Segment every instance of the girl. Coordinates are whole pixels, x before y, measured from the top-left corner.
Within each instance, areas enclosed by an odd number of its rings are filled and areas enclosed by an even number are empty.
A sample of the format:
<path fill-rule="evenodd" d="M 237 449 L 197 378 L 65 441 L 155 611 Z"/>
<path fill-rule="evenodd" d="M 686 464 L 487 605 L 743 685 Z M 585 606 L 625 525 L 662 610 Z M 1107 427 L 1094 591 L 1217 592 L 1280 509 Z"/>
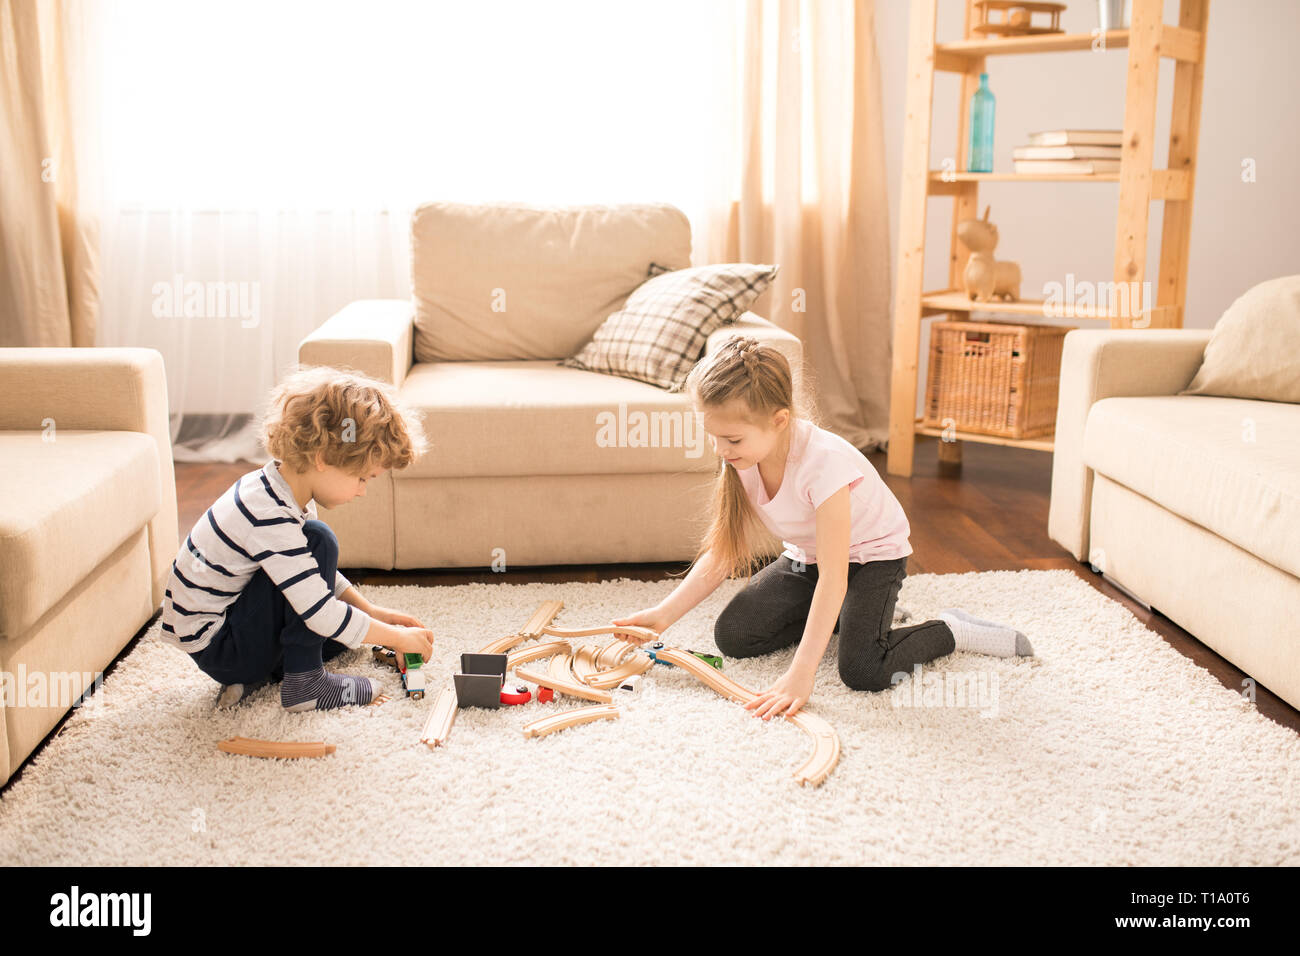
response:
<path fill-rule="evenodd" d="M 1010 657 L 1033 654 L 1026 636 L 1008 626 L 981 620 L 956 609 L 941 611 L 939 619 L 892 629 L 895 604 L 906 573 L 910 528 L 901 506 L 865 456 L 845 440 L 796 415 L 789 363 L 779 351 L 752 338 L 734 337 L 692 369 L 686 386 L 721 464 L 712 519 L 700 552 L 683 581 L 659 604 L 613 623 L 642 626 L 662 633 L 735 573 L 751 574 L 760 556 L 759 522 L 784 541 L 784 553 L 753 576 L 715 621 L 715 644 L 726 657 L 750 657 L 799 644 L 785 675 L 745 707 L 764 719 L 797 712 L 812 695 L 816 671 L 834 630 L 839 627 L 838 673 L 851 689 L 877 691 L 891 687 L 893 675 L 959 650 Z"/>

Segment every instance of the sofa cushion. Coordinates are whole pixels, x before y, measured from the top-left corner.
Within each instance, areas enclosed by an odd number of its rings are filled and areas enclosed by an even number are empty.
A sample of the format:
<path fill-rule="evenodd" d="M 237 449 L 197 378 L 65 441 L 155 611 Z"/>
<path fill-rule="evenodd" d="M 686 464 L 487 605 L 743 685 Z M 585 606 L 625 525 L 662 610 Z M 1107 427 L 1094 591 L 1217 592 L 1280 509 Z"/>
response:
<path fill-rule="evenodd" d="M 562 359 L 573 355 L 644 280 L 652 261 L 673 269 L 689 266 L 691 240 L 689 219 L 669 203 L 543 207 L 517 203 L 480 204 L 437 202 L 420 206 L 413 214 L 411 231 L 412 289 L 416 309 L 414 351 L 415 361 L 464 360 Z"/>
<path fill-rule="evenodd" d="M 420 412 L 431 449 L 416 463 L 394 474 L 394 479 L 445 477 L 688 472 L 714 471 L 717 461 L 687 397 L 627 379 L 562 367 L 550 361 L 416 363 L 401 390 L 401 398 Z"/>
<path fill-rule="evenodd" d="M 1108 397 L 1092 405 L 1084 431 L 1083 458 L 1085 465 L 1283 570 L 1300 577 L 1300 457 L 1296 450 L 1296 436 L 1300 435 L 1300 405 L 1205 396 Z"/>
<path fill-rule="evenodd" d="M 1183 394 L 1209 395 L 1280 402 L 1300 403 L 1300 274 L 1263 282 L 1251 288 L 1232 303 L 1216 324 L 1206 348 L 1202 365 Z"/>
<path fill-rule="evenodd" d="M 735 262 L 670 271 L 652 264 L 647 281 L 632 293 L 624 307 L 606 318 L 589 343 L 576 355 L 561 363 L 567 366 L 630 378 L 672 391 L 681 391 L 692 368 L 702 357 L 709 336 L 744 313 L 769 286 L 779 267 Z"/>
<path fill-rule="evenodd" d="M 41 431 L 0 431 L 0 460 L 6 464 L 0 479 L 0 638 L 11 638 L 23 633 L 122 544 L 153 518 L 160 508 L 159 466 L 156 440 L 148 434 L 136 432 L 56 430 L 46 442 Z"/>

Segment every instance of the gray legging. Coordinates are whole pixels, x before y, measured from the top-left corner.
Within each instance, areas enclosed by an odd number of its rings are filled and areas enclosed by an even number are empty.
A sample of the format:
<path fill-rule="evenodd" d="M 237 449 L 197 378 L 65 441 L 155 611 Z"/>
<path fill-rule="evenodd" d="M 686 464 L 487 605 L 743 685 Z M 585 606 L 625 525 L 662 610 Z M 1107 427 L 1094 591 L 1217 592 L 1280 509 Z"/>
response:
<path fill-rule="evenodd" d="M 891 628 L 895 606 L 906 572 L 907 557 L 897 559 L 849 564 L 847 590 L 837 625 L 839 633 L 838 665 L 842 681 L 853 690 L 879 691 L 891 687 L 894 673 L 911 674 L 913 665 L 927 662 L 954 652 L 955 642 L 949 626 L 940 620 L 931 620 L 909 627 Z M 753 576 L 748 585 L 729 602 L 715 622 L 715 643 L 724 656 L 742 658 L 765 654 L 795 644 L 801 639 L 818 579 L 817 565 L 809 564 L 800 572 L 784 554 Z"/>

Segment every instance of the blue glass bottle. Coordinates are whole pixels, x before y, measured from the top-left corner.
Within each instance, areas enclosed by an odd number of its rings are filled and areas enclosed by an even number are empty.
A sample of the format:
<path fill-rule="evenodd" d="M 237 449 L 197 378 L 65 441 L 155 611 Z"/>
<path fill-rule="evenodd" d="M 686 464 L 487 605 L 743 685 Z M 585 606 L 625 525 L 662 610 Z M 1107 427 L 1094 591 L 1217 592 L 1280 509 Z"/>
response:
<path fill-rule="evenodd" d="M 993 148 L 995 97 L 988 88 L 988 73 L 981 73 L 979 87 L 972 97 L 970 107 L 970 137 L 968 147 L 968 172 L 993 172 Z"/>

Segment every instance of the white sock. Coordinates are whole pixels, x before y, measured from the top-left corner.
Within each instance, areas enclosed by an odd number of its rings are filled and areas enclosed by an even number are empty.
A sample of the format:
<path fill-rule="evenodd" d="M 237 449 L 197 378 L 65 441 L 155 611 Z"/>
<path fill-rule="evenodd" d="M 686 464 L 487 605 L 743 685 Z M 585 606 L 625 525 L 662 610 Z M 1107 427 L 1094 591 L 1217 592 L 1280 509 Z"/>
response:
<path fill-rule="evenodd" d="M 971 616 L 949 608 L 937 616 L 948 625 L 954 636 L 956 650 L 1003 657 L 1013 657 L 1018 655 L 1018 641 L 1021 635 L 1013 628 L 991 622 L 977 622 Z"/>

